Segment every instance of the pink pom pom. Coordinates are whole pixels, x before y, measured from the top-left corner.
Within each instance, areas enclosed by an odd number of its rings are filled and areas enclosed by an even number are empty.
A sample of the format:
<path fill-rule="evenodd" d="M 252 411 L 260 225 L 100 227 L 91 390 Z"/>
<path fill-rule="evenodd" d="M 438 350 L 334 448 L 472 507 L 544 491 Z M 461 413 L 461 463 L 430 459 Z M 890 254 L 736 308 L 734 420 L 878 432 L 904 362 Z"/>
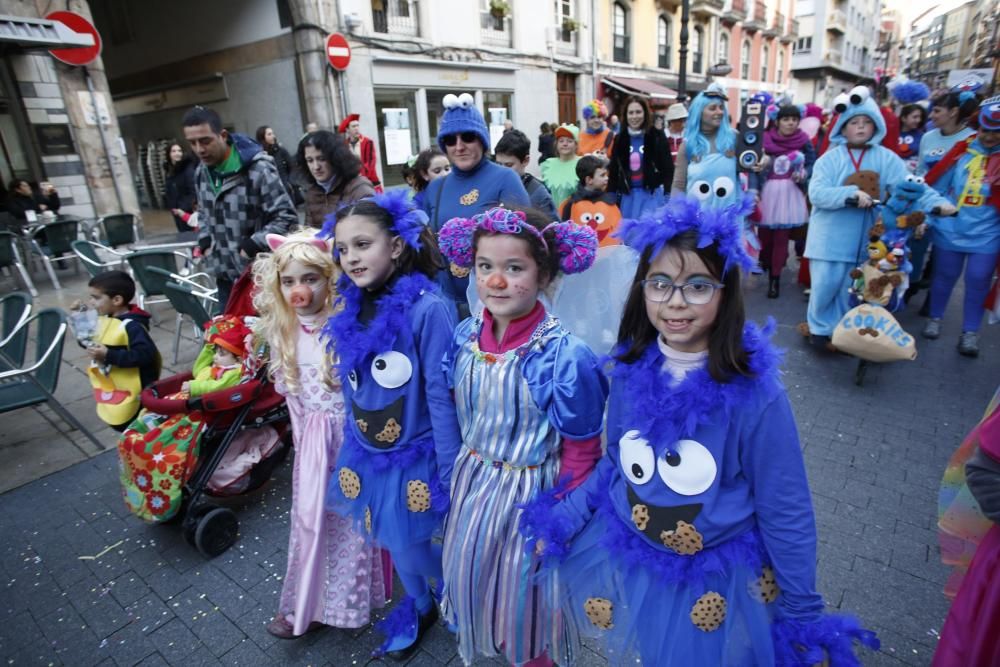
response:
<path fill-rule="evenodd" d="M 559 258 L 559 265 L 562 272 L 566 274 L 580 273 L 592 266 L 595 260 L 598 244 L 596 231 L 589 226 L 581 225 L 571 222 L 555 222 L 546 227 L 545 232 L 552 231 L 554 238 L 554 246 Z"/>

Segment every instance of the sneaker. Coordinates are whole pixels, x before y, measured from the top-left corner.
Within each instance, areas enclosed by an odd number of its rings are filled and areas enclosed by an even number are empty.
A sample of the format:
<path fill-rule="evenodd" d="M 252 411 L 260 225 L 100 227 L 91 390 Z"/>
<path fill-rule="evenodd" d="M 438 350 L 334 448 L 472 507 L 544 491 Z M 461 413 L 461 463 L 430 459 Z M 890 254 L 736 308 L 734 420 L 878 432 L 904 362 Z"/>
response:
<path fill-rule="evenodd" d="M 974 358 L 978 356 L 979 352 L 978 341 L 978 332 L 968 331 L 962 333 L 959 339 L 958 350 L 961 355 Z"/>
<path fill-rule="evenodd" d="M 932 318 L 926 324 L 922 332 L 922 337 L 932 340 L 939 338 L 941 330 L 941 320 Z"/>

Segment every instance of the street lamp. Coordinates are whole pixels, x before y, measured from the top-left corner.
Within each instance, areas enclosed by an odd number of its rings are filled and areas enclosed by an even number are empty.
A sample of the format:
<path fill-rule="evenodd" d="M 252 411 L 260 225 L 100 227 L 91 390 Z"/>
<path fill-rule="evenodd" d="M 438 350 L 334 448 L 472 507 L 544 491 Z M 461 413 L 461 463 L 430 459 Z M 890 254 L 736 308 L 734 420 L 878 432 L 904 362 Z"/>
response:
<path fill-rule="evenodd" d="M 685 102 L 687 98 L 686 87 L 687 83 L 686 79 L 687 57 L 688 50 L 687 47 L 689 35 L 688 27 L 690 12 L 690 0 L 682 0 L 682 7 L 679 58 L 679 69 L 678 82 L 677 101 L 681 103 Z"/>

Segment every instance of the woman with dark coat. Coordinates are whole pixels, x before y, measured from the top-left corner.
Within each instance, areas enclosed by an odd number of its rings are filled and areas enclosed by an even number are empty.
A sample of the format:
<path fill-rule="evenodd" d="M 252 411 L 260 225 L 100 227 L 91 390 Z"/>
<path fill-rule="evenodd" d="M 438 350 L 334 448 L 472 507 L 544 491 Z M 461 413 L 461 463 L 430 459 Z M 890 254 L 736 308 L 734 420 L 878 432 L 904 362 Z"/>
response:
<path fill-rule="evenodd" d="M 187 224 L 196 206 L 196 194 L 194 179 L 197 161 L 193 155 L 186 153 L 180 143 L 172 143 L 168 152 L 168 162 L 166 168 L 165 192 L 164 199 L 167 208 L 171 211 L 178 232 L 191 231 L 191 227 Z"/>
<path fill-rule="evenodd" d="M 271 127 L 266 125 L 258 127 L 256 134 L 256 141 L 273 159 L 278 170 L 280 179 L 285 186 L 296 205 L 302 203 L 302 196 L 297 187 L 291 180 L 294 164 L 291 154 L 282 146 L 278 143 L 276 135 Z"/>
<path fill-rule="evenodd" d="M 375 191 L 371 182 L 361 174 L 361 161 L 351 149 L 344 138 L 323 129 L 306 135 L 300 142 L 297 153 L 296 162 L 303 175 L 303 181 L 307 183 L 304 193 L 306 208 L 306 223 L 313 228 L 322 228 L 325 216 L 337 210 L 341 205 L 374 195 Z"/>
<path fill-rule="evenodd" d="M 538 164 L 540 164 L 548 159 L 556 156 L 555 143 L 555 139 L 552 128 L 549 123 L 542 123 L 540 126 L 540 134 L 538 138 L 538 149 L 540 154 Z"/>
<path fill-rule="evenodd" d="M 622 218 L 638 218 L 663 204 L 673 178 L 674 167 L 668 142 L 663 132 L 653 126 L 651 113 L 648 105 L 642 98 L 628 97 L 624 103 L 626 127 L 615 139 L 610 158 L 608 192 L 617 192 Z"/>

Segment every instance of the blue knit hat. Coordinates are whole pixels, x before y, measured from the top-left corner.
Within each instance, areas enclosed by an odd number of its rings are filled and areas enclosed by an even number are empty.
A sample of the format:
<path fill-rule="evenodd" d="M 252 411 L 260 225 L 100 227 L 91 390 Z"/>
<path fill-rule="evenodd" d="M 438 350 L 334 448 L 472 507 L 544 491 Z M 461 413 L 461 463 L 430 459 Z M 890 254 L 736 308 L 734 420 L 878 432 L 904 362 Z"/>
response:
<path fill-rule="evenodd" d="M 485 152 L 490 149 L 490 140 L 488 130 L 483 116 L 475 105 L 473 97 L 468 93 L 464 93 L 459 96 L 450 93 L 444 97 L 443 102 L 445 109 L 437 137 L 438 144 L 442 151 L 447 151 L 443 140 L 445 136 L 468 132 L 474 132 L 481 141 Z"/>

